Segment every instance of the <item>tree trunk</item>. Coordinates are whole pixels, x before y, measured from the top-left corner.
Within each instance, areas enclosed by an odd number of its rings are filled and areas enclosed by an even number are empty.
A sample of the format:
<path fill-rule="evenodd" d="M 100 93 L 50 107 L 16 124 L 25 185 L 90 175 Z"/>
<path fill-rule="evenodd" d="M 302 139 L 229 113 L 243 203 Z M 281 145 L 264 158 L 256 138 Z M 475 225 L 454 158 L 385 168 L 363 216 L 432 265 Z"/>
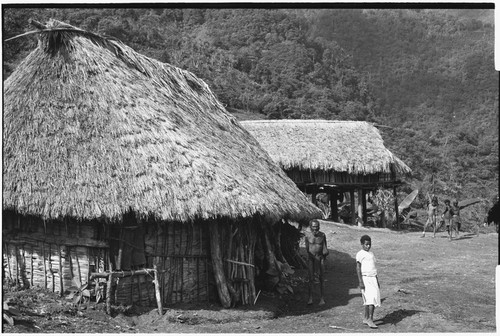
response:
<path fill-rule="evenodd" d="M 221 242 L 219 230 L 219 223 L 214 220 L 209 221 L 210 245 L 211 255 L 214 274 L 215 279 L 220 301 L 223 307 L 227 308 L 231 307 L 231 295 L 230 295 L 226 278 L 224 271 L 223 258 L 221 247 Z"/>

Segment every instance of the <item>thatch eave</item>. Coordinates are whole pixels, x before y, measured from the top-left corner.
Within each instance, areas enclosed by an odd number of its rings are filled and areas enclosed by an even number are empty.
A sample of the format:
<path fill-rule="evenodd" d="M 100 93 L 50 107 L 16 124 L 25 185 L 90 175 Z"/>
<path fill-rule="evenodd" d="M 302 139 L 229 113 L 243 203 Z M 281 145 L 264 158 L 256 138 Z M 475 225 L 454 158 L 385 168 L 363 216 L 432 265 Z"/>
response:
<path fill-rule="evenodd" d="M 403 176 L 411 175 L 411 169 L 384 146 L 381 135 L 375 127 L 367 122 L 351 121 L 302 120 L 254 120 L 250 121 L 242 121 L 242 125 L 253 135 L 266 150 L 280 167 L 285 170 L 296 169 L 308 171 L 320 170 L 359 175 L 375 174 L 379 173 L 386 174 L 394 173 Z"/>

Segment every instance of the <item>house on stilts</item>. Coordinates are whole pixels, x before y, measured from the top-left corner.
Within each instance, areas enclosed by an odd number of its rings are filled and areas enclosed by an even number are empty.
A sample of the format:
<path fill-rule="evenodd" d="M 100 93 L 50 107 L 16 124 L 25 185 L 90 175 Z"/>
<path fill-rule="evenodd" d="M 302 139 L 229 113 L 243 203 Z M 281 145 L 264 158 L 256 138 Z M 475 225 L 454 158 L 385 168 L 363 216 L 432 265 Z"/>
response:
<path fill-rule="evenodd" d="M 282 219 L 305 221 L 322 215 L 236 119 L 227 112 L 204 82 L 189 72 L 141 55 L 120 42 L 53 20 L 45 25 L 37 23 L 32 35 L 38 37 L 38 45 L 4 82 L 3 119 L 3 213 L 2 238 L 4 266 L 4 281 L 26 286 L 39 286 L 62 294 L 71 287 L 90 288 L 107 299 L 108 308 L 113 304 L 167 305 L 178 302 L 201 301 L 219 301 L 224 307 L 253 303 L 256 297 L 255 277 L 274 266 L 273 241 L 266 233 Z M 267 253 L 255 253 L 259 248 Z"/>
<path fill-rule="evenodd" d="M 329 195 L 332 220 L 338 221 L 338 203 L 349 198 L 350 216 L 350 223 L 366 223 L 366 194 L 381 188 L 392 189 L 396 197 L 396 188 L 402 184 L 401 177 L 411 175 L 411 169 L 385 147 L 378 129 L 368 122 L 360 121 L 295 120 L 294 120 L 249 120 L 240 122 L 259 142 L 262 146 L 304 193 L 312 195 L 312 201 L 316 203 L 316 194 L 325 193 Z M 396 217 L 398 218 L 397 198 L 394 196 Z"/>

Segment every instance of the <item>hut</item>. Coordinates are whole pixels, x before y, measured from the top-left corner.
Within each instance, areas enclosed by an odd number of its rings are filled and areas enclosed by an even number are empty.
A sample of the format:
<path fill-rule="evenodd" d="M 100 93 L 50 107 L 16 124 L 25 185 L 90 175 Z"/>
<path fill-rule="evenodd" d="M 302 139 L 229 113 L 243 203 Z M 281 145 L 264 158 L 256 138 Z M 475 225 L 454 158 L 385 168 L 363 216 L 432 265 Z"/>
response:
<path fill-rule="evenodd" d="M 379 132 L 372 124 L 362 121 L 293 120 L 247 120 L 240 123 L 257 139 L 262 146 L 280 166 L 302 191 L 312 195 L 312 200 L 316 203 L 316 193 L 323 192 L 328 194 L 331 208 L 331 216 L 334 220 L 338 220 L 338 201 L 346 194 L 350 201 L 350 222 L 366 223 L 366 194 L 379 188 L 391 188 L 396 195 L 396 187 L 402 184 L 400 177 L 411 174 L 411 169 L 387 149 Z M 396 219 L 398 206 L 395 196 Z"/>
<path fill-rule="evenodd" d="M 32 22 L 38 29 L 22 35 L 32 34 L 38 38 L 38 45 L 4 82 L 3 119 L 3 237 L 4 279 L 25 286 L 39 286 L 62 294 L 70 288 L 91 288 L 97 298 L 106 297 L 108 304 L 162 305 L 188 301 L 218 300 L 224 307 L 255 302 L 255 274 L 274 266 L 273 243 L 265 233 L 283 218 L 304 222 L 321 213 L 273 161 L 257 142 L 224 108 L 204 82 L 189 72 L 141 55 L 122 43 L 51 19 L 46 25 Z M 256 254 L 257 247 L 269 252 Z"/>

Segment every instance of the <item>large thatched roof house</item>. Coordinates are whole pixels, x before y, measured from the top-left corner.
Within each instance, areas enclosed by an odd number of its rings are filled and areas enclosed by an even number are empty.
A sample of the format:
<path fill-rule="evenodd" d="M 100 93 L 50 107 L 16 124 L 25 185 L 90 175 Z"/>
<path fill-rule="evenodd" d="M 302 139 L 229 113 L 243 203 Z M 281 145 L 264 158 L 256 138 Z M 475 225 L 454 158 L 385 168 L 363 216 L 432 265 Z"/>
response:
<path fill-rule="evenodd" d="M 256 138 L 263 147 L 297 185 L 300 189 L 312 194 L 327 190 L 335 197 L 338 193 L 360 191 L 360 195 L 364 192 L 382 187 L 387 188 L 393 188 L 401 183 L 400 178 L 411 173 L 411 169 L 385 147 L 379 131 L 371 123 L 360 121 L 295 120 L 250 120 L 241 122 L 244 127 Z M 336 217 L 336 206 L 332 206 L 332 216 Z"/>
<path fill-rule="evenodd" d="M 91 275 L 107 277 L 109 286 L 119 286 L 115 298 L 120 302 L 155 302 L 155 291 L 150 287 L 148 271 L 138 277 L 122 277 L 114 272 L 157 268 L 162 299 L 166 303 L 211 298 L 216 283 L 219 300 L 225 305 L 234 304 L 236 283 L 230 276 L 237 276 L 248 289 L 239 291 L 246 301 L 252 302 L 254 269 L 253 253 L 259 233 L 282 217 L 299 221 L 318 216 L 319 212 L 251 136 L 224 108 L 204 82 L 191 73 L 138 54 L 124 44 L 53 20 L 37 32 L 39 45 L 4 83 L 3 130 L 3 239 L 6 278 L 28 285 L 40 285 L 61 292 L 73 285 L 81 286 L 90 281 Z M 244 241 L 246 250 L 230 256 L 231 244 L 238 245 Z M 230 267 L 241 267 L 236 272 Z"/>

